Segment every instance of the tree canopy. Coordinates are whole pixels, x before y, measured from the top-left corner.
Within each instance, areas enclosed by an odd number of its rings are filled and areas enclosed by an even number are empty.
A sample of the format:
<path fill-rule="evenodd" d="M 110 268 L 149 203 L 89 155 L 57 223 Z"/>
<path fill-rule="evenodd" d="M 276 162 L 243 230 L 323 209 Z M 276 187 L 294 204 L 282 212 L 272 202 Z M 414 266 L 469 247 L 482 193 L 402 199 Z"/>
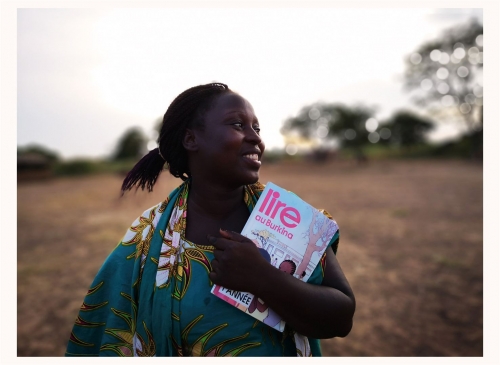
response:
<path fill-rule="evenodd" d="M 18 157 L 23 156 L 29 154 L 35 154 L 40 155 L 47 159 L 47 161 L 52 162 L 56 162 L 60 160 L 60 157 L 58 153 L 51 150 L 43 146 L 36 144 L 31 144 L 26 146 L 17 148 L 17 155 Z"/>
<path fill-rule="evenodd" d="M 340 103 L 316 103 L 302 108 L 296 116 L 286 119 L 281 129 L 281 133 L 285 135 L 296 132 L 303 138 L 317 141 L 320 146 L 322 142 L 335 139 L 342 147 L 351 147 L 357 149 L 368 143 L 369 130 L 367 129 L 366 122 L 374 115 L 374 110 L 363 105 L 359 105 L 351 107 Z"/>
<path fill-rule="evenodd" d="M 127 130 L 118 141 L 115 151 L 112 157 L 116 160 L 135 159 L 141 157 L 144 153 L 146 149 L 146 138 L 143 133 L 139 128 L 134 127 Z"/>
<path fill-rule="evenodd" d="M 390 131 L 389 141 L 400 146 L 408 147 L 425 142 L 425 138 L 427 133 L 434 128 L 434 123 L 409 111 L 402 110 L 397 112 L 381 127 L 380 134 L 383 134 L 382 129 L 385 128 Z"/>
<path fill-rule="evenodd" d="M 446 30 L 440 38 L 423 44 L 406 59 L 405 88 L 414 91 L 414 100 L 418 105 L 425 106 L 438 105 L 455 111 L 465 121 L 469 131 L 482 128 L 482 103 L 483 89 L 482 85 L 483 55 L 483 26 L 476 20 L 472 20 L 464 24 Z"/>

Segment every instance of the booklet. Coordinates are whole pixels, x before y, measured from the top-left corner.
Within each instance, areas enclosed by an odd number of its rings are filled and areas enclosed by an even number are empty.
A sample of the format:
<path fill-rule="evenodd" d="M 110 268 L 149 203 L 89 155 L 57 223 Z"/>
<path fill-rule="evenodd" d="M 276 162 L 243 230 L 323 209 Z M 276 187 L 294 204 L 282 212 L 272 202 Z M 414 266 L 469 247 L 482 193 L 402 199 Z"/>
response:
<path fill-rule="evenodd" d="M 302 281 L 307 281 L 321 258 L 328 244 L 338 230 L 338 226 L 335 221 L 327 218 L 324 214 L 307 203 L 294 194 L 272 183 L 268 183 L 265 188 L 241 233 L 244 236 L 253 241 L 270 264 Z M 277 330 L 283 332 L 286 323 L 278 315 L 261 300 L 250 293 L 230 290 L 215 284 L 210 292 L 221 299 Z"/>

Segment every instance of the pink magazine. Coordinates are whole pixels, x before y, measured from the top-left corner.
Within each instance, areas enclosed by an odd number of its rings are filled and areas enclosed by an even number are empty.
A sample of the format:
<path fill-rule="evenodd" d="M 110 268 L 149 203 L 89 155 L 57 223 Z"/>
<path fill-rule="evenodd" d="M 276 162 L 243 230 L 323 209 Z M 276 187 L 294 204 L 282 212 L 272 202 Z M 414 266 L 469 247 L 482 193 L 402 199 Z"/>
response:
<path fill-rule="evenodd" d="M 265 188 L 241 233 L 244 236 L 253 241 L 270 264 L 287 272 L 300 280 L 307 281 L 321 258 L 328 244 L 338 230 L 338 226 L 336 222 L 330 219 L 294 194 L 272 183 L 268 183 Z M 282 332 L 286 323 L 270 308 L 261 300 L 250 293 L 234 291 L 214 284 L 211 292 L 216 296 L 275 329 Z"/>

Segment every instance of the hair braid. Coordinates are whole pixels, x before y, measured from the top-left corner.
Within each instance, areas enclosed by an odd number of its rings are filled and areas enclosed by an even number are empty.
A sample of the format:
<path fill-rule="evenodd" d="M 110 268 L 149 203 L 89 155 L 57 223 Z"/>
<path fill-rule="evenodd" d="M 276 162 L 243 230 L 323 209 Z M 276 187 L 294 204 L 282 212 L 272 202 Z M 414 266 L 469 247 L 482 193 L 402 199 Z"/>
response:
<path fill-rule="evenodd" d="M 121 189 L 122 193 L 135 187 L 152 191 L 154 185 L 166 162 L 169 170 L 172 175 L 180 178 L 184 181 L 188 179 L 190 175 L 188 163 L 187 153 L 182 144 L 183 139 L 187 128 L 203 128 L 203 119 L 205 112 L 209 110 L 216 96 L 232 91 L 223 83 L 211 83 L 209 84 L 196 86 L 186 90 L 176 97 L 170 105 L 164 115 L 161 129 L 158 139 L 158 148 L 152 150 L 140 160 L 128 174 L 124 180 Z"/>

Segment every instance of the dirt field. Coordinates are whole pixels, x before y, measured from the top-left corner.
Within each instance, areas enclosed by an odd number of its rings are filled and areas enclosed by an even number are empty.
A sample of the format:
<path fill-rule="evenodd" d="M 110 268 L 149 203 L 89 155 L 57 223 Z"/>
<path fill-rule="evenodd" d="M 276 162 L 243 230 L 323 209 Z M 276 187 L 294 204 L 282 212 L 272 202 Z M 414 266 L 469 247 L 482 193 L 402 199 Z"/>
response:
<path fill-rule="evenodd" d="M 338 259 L 356 295 L 357 307 L 353 329 L 347 337 L 321 341 L 324 356 L 483 356 L 483 237 L 482 164 L 457 161 L 379 161 L 363 166 L 334 162 L 323 165 L 305 163 L 269 164 L 262 169 L 261 182 L 271 181 L 293 191 L 314 206 L 327 209 L 337 221 L 341 232 Z M 18 314 L 18 356 L 62 356 L 74 321 L 86 291 L 103 260 L 119 241 L 132 221 L 145 209 L 161 201 L 180 182 L 164 172 L 153 193 L 130 194 L 119 200 L 120 176 L 98 176 L 27 183 L 18 185 Z"/>

